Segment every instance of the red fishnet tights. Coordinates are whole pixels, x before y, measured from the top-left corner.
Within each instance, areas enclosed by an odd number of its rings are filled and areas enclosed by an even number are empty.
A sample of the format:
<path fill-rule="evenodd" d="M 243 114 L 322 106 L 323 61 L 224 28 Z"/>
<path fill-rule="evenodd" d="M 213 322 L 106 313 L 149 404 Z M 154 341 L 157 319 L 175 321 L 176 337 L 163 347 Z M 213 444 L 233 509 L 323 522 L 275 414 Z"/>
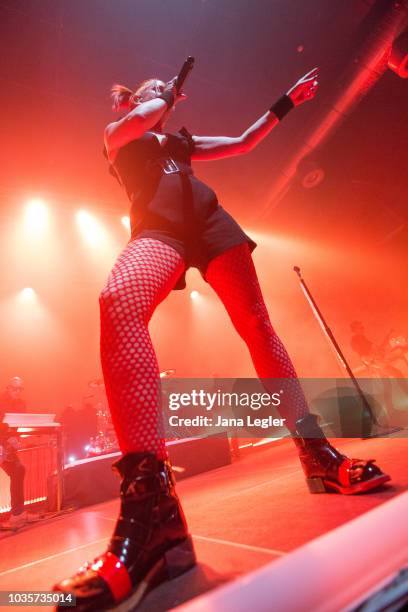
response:
<path fill-rule="evenodd" d="M 305 398 L 292 362 L 283 344 L 272 327 L 263 297 L 249 248 L 246 242 L 230 249 L 212 260 L 207 269 L 205 277 L 221 299 L 235 328 L 248 346 L 255 369 L 265 388 L 271 392 L 277 392 L 283 389 L 279 411 L 282 417 L 286 419 L 286 426 L 292 431 L 296 431 L 295 422 L 305 416 L 309 411 Z M 271 379 L 281 379 L 279 387 Z"/>
<path fill-rule="evenodd" d="M 141 238 L 129 242 L 117 260 L 100 295 L 101 327 L 101 360 L 108 400 L 113 422 L 121 450 L 125 454 L 131 452 L 152 452 L 165 459 L 166 453 L 161 408 L 161 390 L 158 364 L 148 329 L 148 324 L 156 307 L 169 293 L 185 268 L 181 255 L 169 245 L 151 238 Z"/>
<path fill-rule="evenodd" d="M 185 268 L 183 258 L 176 250 L 161 241 L 149 238 L 140 238 L 130 242 L 118 258 L 100 295 L 101 325 L 101 359 L 108 400 L 121 451 L 125 454 L 131 452 L 152 452 L 165 459 L 166 453 L 161 408 L 161 390 L 158 364 L 148 330 L 148 324 L 156 307 L 169 293 Z M 295 421 L 307 414 L 308 408 L 292 363 L 283 345 L 271 325 L 248 246 L 245 242 L 228 250 L 212 260 L 207 268 L 206 279 L 222 300 L 236 329 L 248 346 L 258 376 L 263 379 L 292 379 L 285 389 L 280 411 L 289 429 L 293 430 Z M 268 389 L 268 380 L 263 383 Z"/>

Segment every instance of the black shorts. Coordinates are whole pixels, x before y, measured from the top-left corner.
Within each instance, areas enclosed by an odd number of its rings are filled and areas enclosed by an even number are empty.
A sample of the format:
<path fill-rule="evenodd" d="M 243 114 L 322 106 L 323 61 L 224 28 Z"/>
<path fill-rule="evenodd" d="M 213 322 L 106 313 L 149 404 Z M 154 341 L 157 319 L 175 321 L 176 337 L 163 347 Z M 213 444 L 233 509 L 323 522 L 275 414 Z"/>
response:
<path fill-rule="evenodd" d="M 145 228 L 139 232 L 132 234 L 131 240 L 142 238 L 154 238 L 172 246 L 183 258 L 186 264 L 186 269 L 178 280 L 174 288 L 176 291 L 186 288 L 185 274 L 189 267 L 198 268 L 205 281 L 205 272 L 210 261 L 217 256 L 232 247 L 247 242 L 252 253 L 257 245 L 243 230 L 233 218 L 219 203 L 211 214 L 194 227 L 190 226 L 188 234 L 183 235 L 169 227 Z"/>

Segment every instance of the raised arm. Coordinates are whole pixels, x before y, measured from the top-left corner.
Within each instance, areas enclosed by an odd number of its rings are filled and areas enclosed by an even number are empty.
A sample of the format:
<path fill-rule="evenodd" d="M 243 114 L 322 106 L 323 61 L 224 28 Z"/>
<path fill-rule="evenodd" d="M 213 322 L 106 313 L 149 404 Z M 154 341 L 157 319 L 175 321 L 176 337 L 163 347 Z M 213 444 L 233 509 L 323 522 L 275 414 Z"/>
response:
<path fill-rule="evenodd" d="M 212 137 L 206 136 L 193 136 L 194 145 L 194 151 L 192 155 L 192 160 L 209 160 L 220 159 L 226 157 L 230 157 L 247 153 L 253 149 L 273 128 L 279 121 L 272 111 L 268 111 L 238 137 L 217 136 Z"/>
<path fill-rule="evenodd" d="M 175 104 L 186 97 L 183 93 L 176 91 L 176 76 L 167 83 L 156 87 L 152 85 L 152 90 L 148 89 L 145 93 L 147 99 L 140 101 L 121 119 L 107 125 L 104 134 L 105 145 L 110 155 L 118 149 L 131 141 L 139 138 L 147 131 L 156 125 L 168 113 L 170 108 Z"/>
<path fill-rule="evenodd" d="M 239 136 L 235 137 L 219 136 L 212 137 L 204 136 L 193 136 L 194 146 L 194 151 L 192 155 L 192 160 L 196 161 L 203 160 L 212 160 L 244 154 L 254 149 L 257 144 L 262 141 L 277 124 L 290 107 L 297 106 L 308 100 L 312 100 L 318 88 L 318 68 L 315 68 L 300 79 L 296 83 L 278 103 L 274 105 L 252 125 Z M 285 97 L 287 106 L 285 110 L 285 108 Z"/>
<path fill-rule="evenodd" d="M 165 100 L 160 98 L 156 98 L 145 102 L 142 102 L 118 121 L 108 124 L 104 133 L 105 146 L 110 151 L 116 150 L 125 145 L 132 140 L 139 138 L 152 127 L 157 124 L 167 109 L 167 105 Z"/>

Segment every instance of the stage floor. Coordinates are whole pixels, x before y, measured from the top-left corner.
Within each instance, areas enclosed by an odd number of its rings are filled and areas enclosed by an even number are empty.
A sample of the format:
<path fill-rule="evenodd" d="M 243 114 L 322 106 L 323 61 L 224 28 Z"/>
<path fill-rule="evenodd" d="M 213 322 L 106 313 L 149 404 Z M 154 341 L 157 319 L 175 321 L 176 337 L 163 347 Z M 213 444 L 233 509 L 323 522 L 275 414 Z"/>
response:
<path fill-rule="evenodd" d="M 307 490 L 292 441 L 268 445 L 261 450 L 252 451 L 230 465 L 181 481 L 178 489 L 194 541 L 199 562 L 197 567 L 178 579 L 163 585 L 148 595 L 140 610 L 144 612 L 162 612 L 291 552 L 303 544 L 366 512 L 406 490 L 408 483 L 407 457 L 408 441 L 398 434 L 388 438 L 365 440 L 339 440 L 337 446 L 351 457 L 376 458 L 381 468 L 392 475 L 391 483 L 375 493 L 356 496 L 342 496 L 335 494 L 311 495 Z M 54 582 L 71 574 L 86 560 L 91 560 L 103 551 L 116 519 L 118 501 L 114 500 L 35 524 L 14 535 L 0 534 L 0 590 L 48 590 Z"/>

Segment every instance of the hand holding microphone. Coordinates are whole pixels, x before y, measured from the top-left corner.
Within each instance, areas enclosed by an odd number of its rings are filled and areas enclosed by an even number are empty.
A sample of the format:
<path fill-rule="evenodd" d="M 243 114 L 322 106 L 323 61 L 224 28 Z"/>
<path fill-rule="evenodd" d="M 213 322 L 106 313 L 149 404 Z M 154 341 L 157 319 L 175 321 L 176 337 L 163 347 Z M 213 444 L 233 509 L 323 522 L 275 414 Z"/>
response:
<path fill-rule="evenodd" d="M 178 75 L 174 77 L 169 81 L 167 82 L 163 92 L 159 97 L 165 100 L 169 109 L 179 102 L 186 99 L 187 97 L 181 90 L 182 87 L 189 73 L 192 69 L 194 64 L 194 57 L 189 56 L 184 63 Z"/>
<path fill-rule="evenodd" d="M 159 97 L 163 98 L 167 103 L 167 96 L 172 103 L 168 104 L 169 109 L 179 102 L 188 98 L 183 92 L 177 90 L 177 76 L 176 76 L 166 83 L 163 93 Z"/>

